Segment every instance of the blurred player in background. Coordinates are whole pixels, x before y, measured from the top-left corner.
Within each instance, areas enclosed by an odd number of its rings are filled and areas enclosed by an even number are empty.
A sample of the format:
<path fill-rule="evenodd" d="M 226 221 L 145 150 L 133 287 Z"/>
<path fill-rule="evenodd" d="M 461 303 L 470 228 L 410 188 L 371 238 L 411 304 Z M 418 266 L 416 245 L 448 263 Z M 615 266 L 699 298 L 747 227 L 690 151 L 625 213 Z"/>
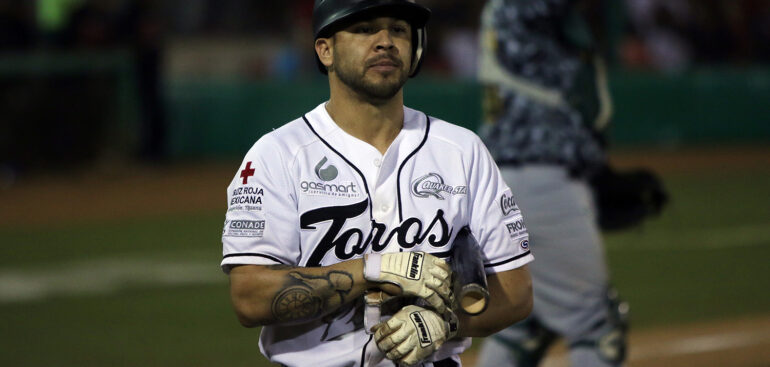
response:
<path fill-rule="evenodd" d="M 612 106 L 607 84 L 605 63 L 596 50 L 596 42 L 582 12 L 592 1 L 568 0 L 490 0 L 482 15 L 482 57 L 480 61 L 480 79 L 485 85 L 485 123 L 480 134 L 490 149 L 526 218 L 526 224 L 531 237 L 532 250 L 539 260 L 531 265 L 534 289 L 534 310 L 529 318 L 485 340 L 481 354 L 480 367 L 537 366 L 553 341 L 562 336 L 568 346 L 571 365 L 581 367 L 622 366 L 626 352 L 627 306 L 618 300 L 610 286 L 600 229 L 617 229 L 636 224 L 648 214 L 658 213 L 666 197 L 654 175 L 641 171 L 619 174 L 608 167 L 603 135 L 612 115 Z"/>

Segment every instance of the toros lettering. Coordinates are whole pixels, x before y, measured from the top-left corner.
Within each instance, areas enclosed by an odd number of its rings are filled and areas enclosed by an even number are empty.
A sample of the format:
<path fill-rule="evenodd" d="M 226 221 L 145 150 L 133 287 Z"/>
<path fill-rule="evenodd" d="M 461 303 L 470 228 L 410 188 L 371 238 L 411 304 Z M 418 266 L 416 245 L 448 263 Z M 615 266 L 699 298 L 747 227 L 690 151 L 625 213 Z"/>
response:
<path fill-rule="evenodd" d="M 327 231 L 309 257 L 307 266 L 320 266 L 323 259 L 329 251 L 333 251 L 337 259 L 348 260 L 358 255 L 364 254 L 371 244 L 373 252 L 382 252 L 394 237 L 400 247 L 410 249 L 426 241 L 433 247 L 444 247 L 449 243 L 453 230 L 449 226 L 444 216 L 443 210 L 437 210 L 435 217 L 428 226 L 424 227 L 422 221 L 416 218 L 409 218 L 386 234 L 388 230 L 387 226 L 372 219 L 370 232 L 366 236 L 360 228 L 352 228 L 342 231 L 347 220 L 355 218 L 365 213 L 368 206 L 368 199 L 358 203 L 342 206 L 317 208 L 300 215 L 300 227 L 304 230 L 316 230 L 315 224 L 331 221 Z M 440 235 L 430 234 L 434 228 L 438 228 Z"/>

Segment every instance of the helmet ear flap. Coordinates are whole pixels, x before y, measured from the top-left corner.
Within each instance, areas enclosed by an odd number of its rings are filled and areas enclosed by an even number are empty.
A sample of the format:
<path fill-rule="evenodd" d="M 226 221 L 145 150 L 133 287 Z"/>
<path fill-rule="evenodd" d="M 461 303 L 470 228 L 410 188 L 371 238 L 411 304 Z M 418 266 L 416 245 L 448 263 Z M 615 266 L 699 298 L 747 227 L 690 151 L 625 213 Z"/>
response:
<path fill-rule="evenodd" d="M 427 43 L 427 31 L 424 27 L 422 28 L 418 28 L 414 35 L 413 41 L 412 63 L 409 75 L 410 77 L 414 77 L 419 73 L 423 59 L 425 50 Z"/>

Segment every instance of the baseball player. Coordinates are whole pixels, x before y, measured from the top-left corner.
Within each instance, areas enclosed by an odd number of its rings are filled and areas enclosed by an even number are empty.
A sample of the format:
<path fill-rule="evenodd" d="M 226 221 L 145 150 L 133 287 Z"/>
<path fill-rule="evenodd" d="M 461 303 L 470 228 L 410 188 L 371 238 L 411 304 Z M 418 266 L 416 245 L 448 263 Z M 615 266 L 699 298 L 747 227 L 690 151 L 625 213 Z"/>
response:
<path fill-rule="evenodd" d="M 223 233 L 223 270 L 229 274 L 232 304 L 241 323 L 246 327 L 263 326 L 259 344 L 261 352 L 273 362 L 288 366 L 460 366 L 459 355 L 470 345 L 470 336 L 486 336 L 527 316 L 531 308 L 531 287 L 526 264 L 533 260 L 521 212 L 481 139 L 470 131 L 403 106 L 403 86 L 409 77 L 417 75 L 426 45 L 426 25 L 431 11 L 409 0 L 316 0 L 314 10 L 315 48 L 319 69 L 329 77 L 330 99 L 303 116 L 260 138 L 247 154 L 228 189 L 228 208 Z M 454 237 L 467 225 L 478 241 L 487 277 L 490 297 L 486 311 L 475 317 L 453 313 L 452 271 L 445 260 L 451 256 Z M 364 328 L 365 297 L 367 293 L 386 294 L 402 304 Z"/>
<path fill-rule="evenodd" d="M 480 132 L 500 167 L 505 180 L 511 187 L 521 208 L 525 212 L 533 250 L 539 258 L 531 267 L 534 289 L 534 310 L 529 318 L 485 340 L 479 365 L 485 367 L 532 367 L 538 365 L 551 343 L 558 337 L 563 337 L 568 346 L 571 365 L 579 367 L 605 367 L 622 365 L 625 353 L 626 311 L 608 289 L 608 273 L 589 180 L 607 164 L 601 136 L 612 112 L 603 64 L 595 55 L 590 31 L 578 13 L 579 0 L 489 0 L 484 11 L 480 78 L 487 87 L 485 104 L 488 120 Z"/>

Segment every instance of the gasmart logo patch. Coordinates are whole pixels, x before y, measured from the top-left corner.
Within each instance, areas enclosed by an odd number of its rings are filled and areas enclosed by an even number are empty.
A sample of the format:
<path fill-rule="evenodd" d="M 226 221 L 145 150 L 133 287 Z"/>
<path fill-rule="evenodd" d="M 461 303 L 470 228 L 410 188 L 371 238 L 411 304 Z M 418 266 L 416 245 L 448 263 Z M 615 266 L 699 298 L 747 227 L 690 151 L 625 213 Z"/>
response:
<path fill-rule="evenodd" d="M 463 195 L 467 194 L 467 186 L 452 186 L 445 184 L 443 177 L 436 173 L 429 173 L 412 182 L 411 188 L 412 194 L 417 197 L 424 198 L 433 197 L 443 201 L 446 198 L 441 194 L 456 195 Z"/>
<path fill-rule="evenodd" d="M 329 158 L 325 157 L 315 166 L 314 172 L 319 179 L 325 182 L 331 181 L 337 178 L 338 174 L 337 168 L 333 165 L 329 165 L 328 167 L 324 168 Z"/>
<path fill-rule="evenodd" d="M 314 178 L 307 180 L 299 181 L 299 190 L 301 194 L 315 196 L 323 196 L 349 198 L 356 198 L 362 195 L 358 185 L 352 181 L 335 181 L 339 176 L 339 171 L 337 167 L 329 163 L 328 157 L 323 157 L 313 168 Z"/>
<path fill-rule="evenodd" d="M 301 181 L 300 186 L 301 194 L 320 196 L 342 197 L 351 198 L 359 197 L 361 194 L 356 184 L 350 182 L 336 183 L 332 183 L 312 181 Z"/>

